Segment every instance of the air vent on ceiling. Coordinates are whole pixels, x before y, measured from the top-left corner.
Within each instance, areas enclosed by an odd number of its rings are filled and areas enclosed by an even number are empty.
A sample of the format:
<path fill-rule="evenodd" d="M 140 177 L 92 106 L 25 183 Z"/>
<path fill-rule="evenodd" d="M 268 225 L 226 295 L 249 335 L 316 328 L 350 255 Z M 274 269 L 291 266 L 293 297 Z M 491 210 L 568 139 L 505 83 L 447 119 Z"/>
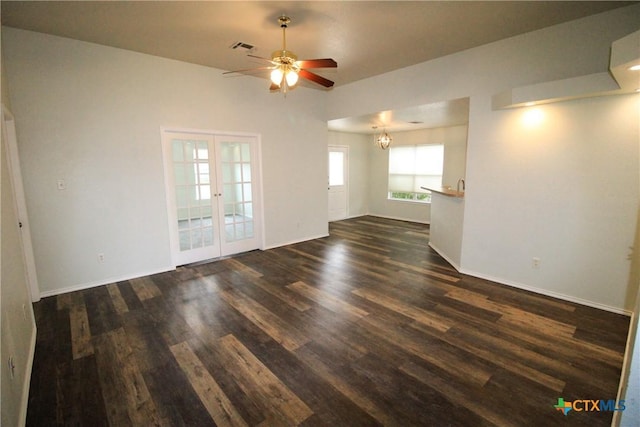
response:
<path fill-rule="evenodd" d="M 249 51 L 253 51 L 256 47 L 252 45 L 244 42 L 239 41 L 234 43 L 229 47 L 234 50 L 235 50 L 239 49 Z"/>
<path fill-rule="evenodd" d="M 419 121 L 410 121 L 407 123 L 414 124 L 422 124 L 425 122 Z"/>

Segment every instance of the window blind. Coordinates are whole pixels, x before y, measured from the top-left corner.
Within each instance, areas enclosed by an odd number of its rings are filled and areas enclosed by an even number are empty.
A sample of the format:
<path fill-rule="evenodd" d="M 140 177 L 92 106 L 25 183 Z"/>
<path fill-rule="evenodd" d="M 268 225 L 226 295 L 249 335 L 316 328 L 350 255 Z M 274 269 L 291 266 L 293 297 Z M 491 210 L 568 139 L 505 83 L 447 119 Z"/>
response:
<path fill-rule="evenodd" d="M 390 192 L 409 192 L 424 193 L 427 192 L 419 187 L 441 187 L 442 181 L 444 150 L 444 145 L 417 145 L 415 146 L 401 146 L 391 147 L 389 153 L 389 179 L 388 184 Z"/>

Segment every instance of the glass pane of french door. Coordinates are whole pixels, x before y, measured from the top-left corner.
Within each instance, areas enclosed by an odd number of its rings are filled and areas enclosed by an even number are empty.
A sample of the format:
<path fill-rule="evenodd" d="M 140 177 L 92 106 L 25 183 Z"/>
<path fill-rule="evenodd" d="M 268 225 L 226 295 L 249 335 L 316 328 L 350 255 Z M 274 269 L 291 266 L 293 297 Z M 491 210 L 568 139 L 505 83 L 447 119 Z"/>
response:
<path fill-rule="evenodd" d="M 177 231 L 177 247 L 176 261 L 181 264 L 217 257 L 220 253 L 216 211 L 217 191 L 215 186 L 214 151 L 213 137 L 206 135 L 173 135 L 170 141 L 173 176 L 173 188 L 175 195 L 175 210 L 174 225 Z"/>
<path fill-rule="evenodd" d="M 219 146 L 221 159 L 224 218 L 224 243 L 231 243 L 254 238 L 254 214 L 253 191 L 252 156 L 251 143 L 238 138 L 230 141 L 226 138 L 220 140 Z"/>

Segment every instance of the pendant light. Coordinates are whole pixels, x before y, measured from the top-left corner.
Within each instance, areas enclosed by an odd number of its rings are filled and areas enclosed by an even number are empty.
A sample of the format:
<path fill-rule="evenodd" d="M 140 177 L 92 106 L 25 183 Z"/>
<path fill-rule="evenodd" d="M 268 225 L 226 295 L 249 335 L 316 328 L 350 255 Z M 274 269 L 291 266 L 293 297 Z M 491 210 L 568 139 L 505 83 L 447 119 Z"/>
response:
<path fill-rule="evenodd" d="M 390 145 L 392 141 L 392 138 L 386 131 L 384 128 L 382 133 L 376 137 L 375 142 L 378 147 L 383 150 L 386 150 Z"/>

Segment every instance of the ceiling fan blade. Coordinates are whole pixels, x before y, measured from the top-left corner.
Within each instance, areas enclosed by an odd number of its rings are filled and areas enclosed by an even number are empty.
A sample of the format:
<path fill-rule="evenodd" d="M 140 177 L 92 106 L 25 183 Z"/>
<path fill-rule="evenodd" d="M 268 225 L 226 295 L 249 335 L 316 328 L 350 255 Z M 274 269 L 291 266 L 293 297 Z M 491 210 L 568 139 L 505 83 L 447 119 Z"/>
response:
<path fill-rule="evenodd" d="M 334 84 L 334 82 L 327 79 L 323 77 L 311 72 L 307 70 L 302 69 L 298 72 L 299 76 L 319 84 L 325 87 L 332 87 Z"/>
<path fill-rule="evenodd" d="M 237 73 L 241 73 L 257 71 L 271 70 L 275 68 L 271 66 L 264 66 L 266 67 L 261 67 L 245 69 L 229 71 L 221 73 L 224 75 L 224 74 Z"/>
<path fill-rule="evenodd" d="M 262 60 L 267 61 L 275 65 L 276 63 L 270 58 L 266 58 L 254 55 L 249 54 L 246 56 Z"/>
<path fill-rule="evenodd" d="M 323 59 L 312 59 L 302 60 L 296 61 L 300 68 L 337 68 L 337 62 L 330 58 L 325 58 Z"/>

